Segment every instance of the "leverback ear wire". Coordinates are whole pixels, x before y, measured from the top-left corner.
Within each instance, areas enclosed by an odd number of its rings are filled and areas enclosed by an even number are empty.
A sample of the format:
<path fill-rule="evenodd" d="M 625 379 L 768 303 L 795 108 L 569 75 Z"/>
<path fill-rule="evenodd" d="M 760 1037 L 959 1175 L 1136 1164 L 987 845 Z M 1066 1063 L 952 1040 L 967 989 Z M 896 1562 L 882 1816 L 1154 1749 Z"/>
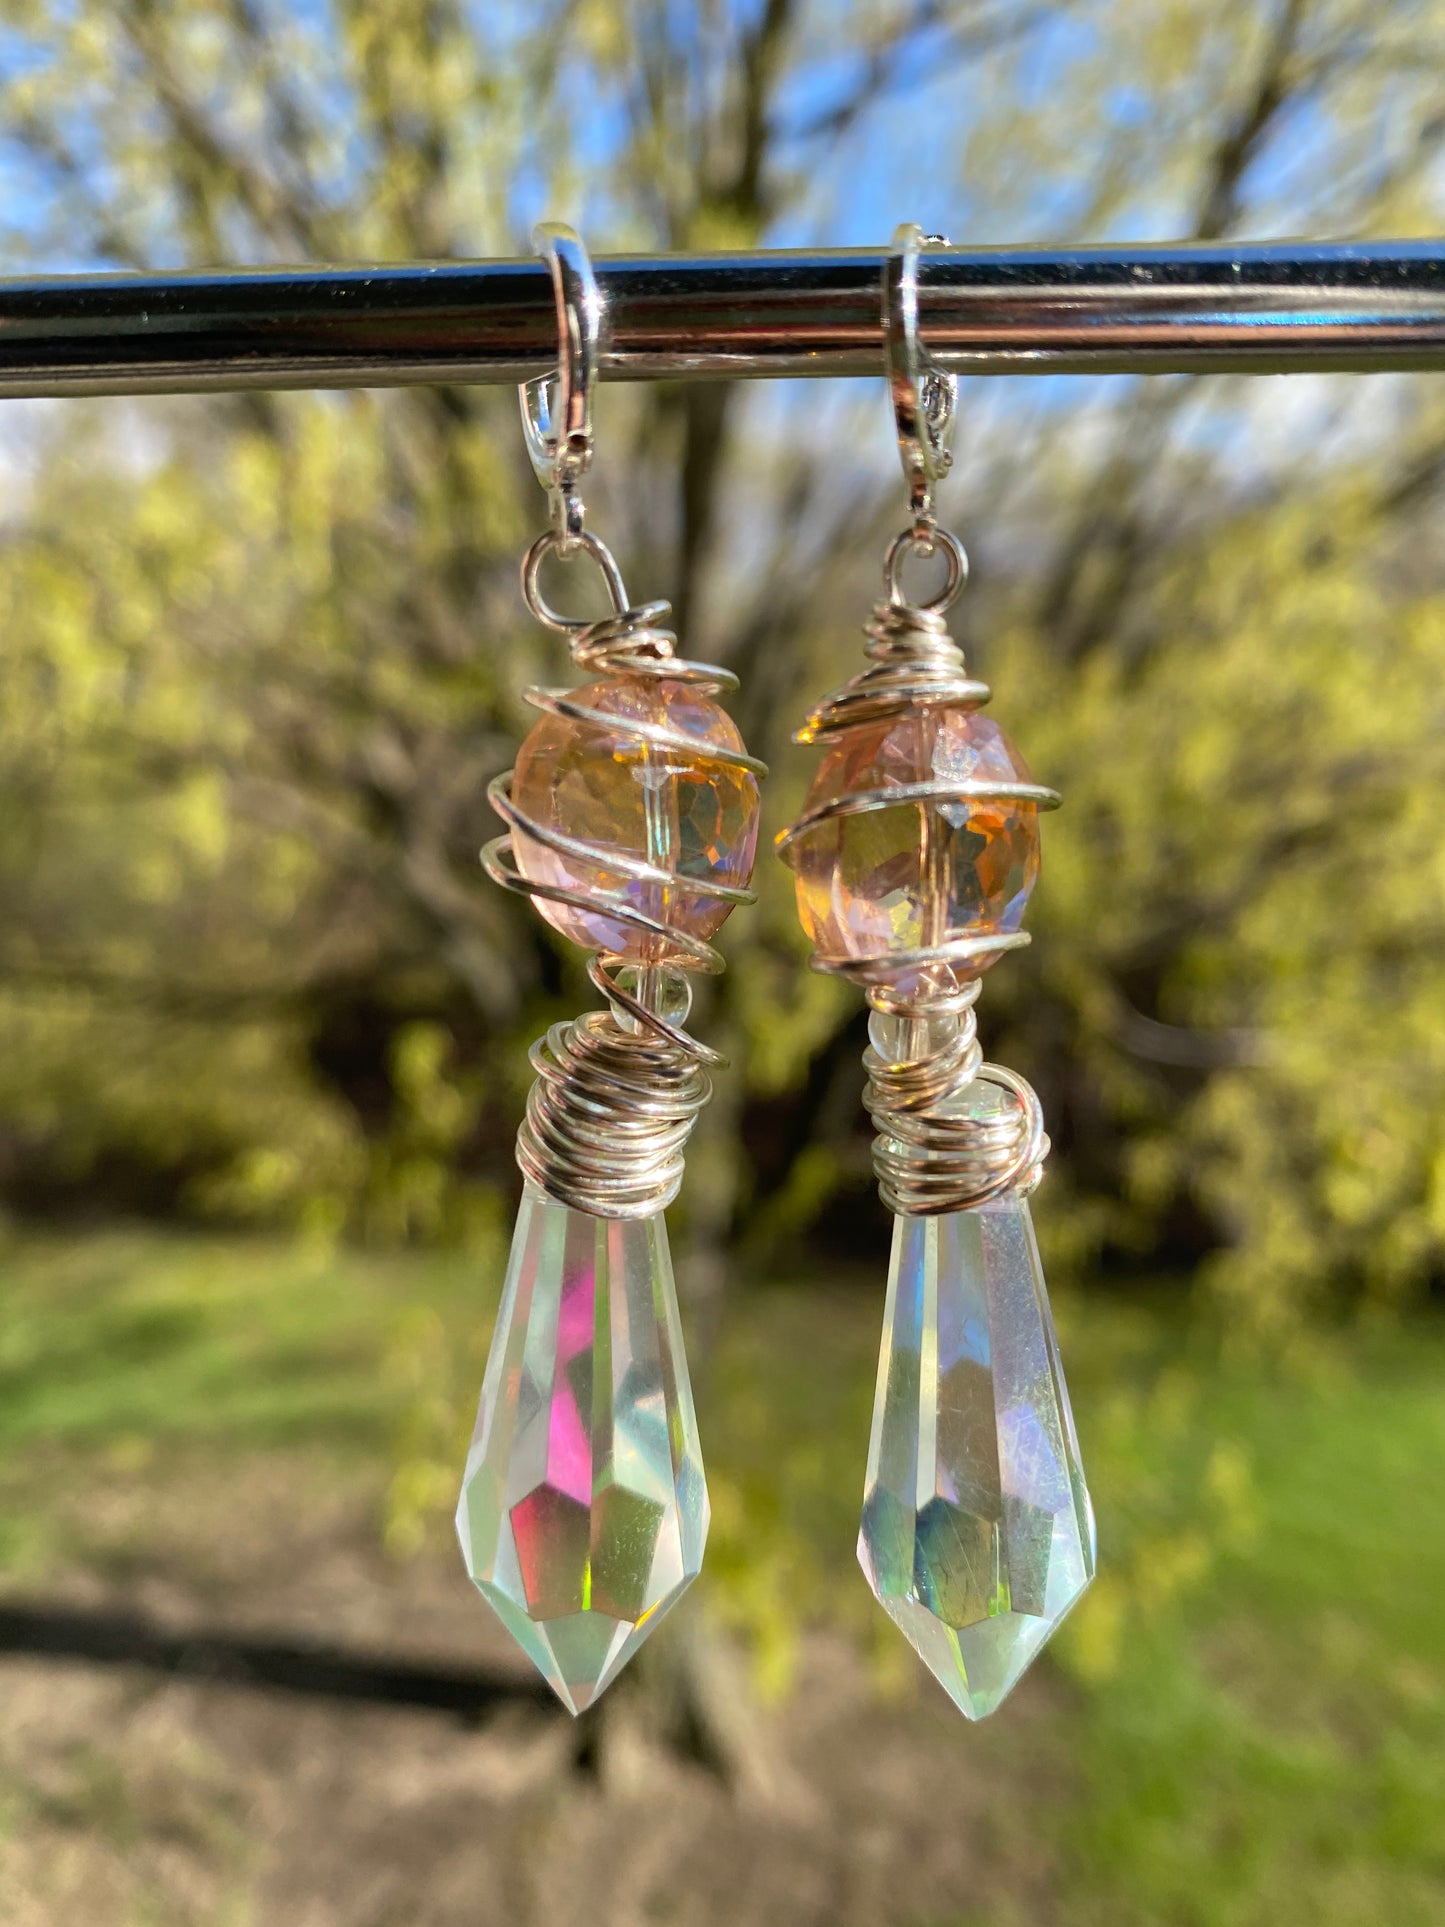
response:
<path fill-rule="evenodd" d="M 915 223 L 903 223 L 894 232 L 884 273 L 883 306 L 886 363 L 900 455 L 917 532 L 921 535 L 935 526 L 933 487 L 952 465 L 950 444 L 957 404 L 958 378 L 934 364 L 920 339 L 918 261 L 924 247 L 949 245 L 944 235 L 925 235 Z"/>
<path fill-rule="evenodd" d="M 532 230 L 532 246 L 548 266 L 556 307 L 559 349 L 558 369 L 521 385 L 519 398 L 529 457 L 538 480 L 548 494 L 555 545 L 563 555 L 573 553 L 582 537 L 585 511 L 577 486 L 590 467 L 593 453 L 592 402 L 606 320 L 605 303 L 587 252 L 577 232 L 563 223 L 540 223 Z"/>
<path fill-rule="evenodd" d="M 607 544 L 585 529 L 585 506 L 578 487 L 594 459 L 593 402 L 607 320 L 606 304 L 581 235 L 564 223 L 545 222 L 533 228 L 532 244 L 548 268 L 553 287 L 558 333 L 558 367 L 519 386 L 519 402 L 526 447 L 535 476 L 547 495 L 551 525 L 534 541 L 522 561 L 522 591 L 529 610 L 542 624 L 573 639 L 575 655 L 601 625 L 560 614 L 545 601 L 540 584 L 541 566 L 551 553 L 566 561 L 585 555 L 598 564 L 616 617 L 633 635 L 667 611 L 663 603 L 630 611 L 620 569 Z"/>
<path fill-rule="evenodd" d="M 951 439 L 955 421 L 958 386 L 957 377 L 934 364 L 919 334 L 919 256 L 926 246 L 947 246 L 946 236 L 924 234 L 915 223 L 903 223 L 895 230 L 883 274 L 882 297 L 885 364 L 902 467 L 908 489 L 912 523 L 892 543 L 885 557 L 884 576 L 890 606 L 939 615 L 951 605 L 968 579 L 967 555 L 959 539 L 937 525 L 933 487 L 952 465 Z M 902 565 L 911 554 L 925 560 L 942 551 L 948 571 L 943 589 L 928 602 L 912 604 L 901 584 Z"/>

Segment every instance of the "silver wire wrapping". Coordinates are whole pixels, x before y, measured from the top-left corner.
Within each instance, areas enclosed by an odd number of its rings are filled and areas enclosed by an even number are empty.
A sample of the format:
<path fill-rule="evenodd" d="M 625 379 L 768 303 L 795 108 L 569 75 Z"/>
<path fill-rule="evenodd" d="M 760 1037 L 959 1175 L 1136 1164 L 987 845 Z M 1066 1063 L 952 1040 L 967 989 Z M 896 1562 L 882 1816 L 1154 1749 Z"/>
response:
<path fill-rule="evenodd" d="M 557 1200 L 597 1216 L 627 1218 L 651 1215 L 674 1200 L 683 1176 L 685 1149 L 695 1118 L 712 1094 L 706 1063 L 717 1058 L 689 1037 L 632 1017 L 636 1004 L 609 979 L 601 960 L 593 958 L 588 974 L 608 999 L 608 1008 L 556 1024 L 531 1047 L 530 1060 L 536 1075 L 517 1142 L 517 1161 L 525 1176 Z"/>
<path fill-rule="evenodd" d="M 1049 1146 L 1038 1096 L 1024 1079 L 1004 1068 L 983 1063 L 973 1010 L 981 985 L 976 978 L 951 994 L 939 993 L 930 1000 L 911 1000 L 897 1011 L 876 1006 L 863 1062 L 869 1081 L 865 1104 L 878 1130 L 872 1153 L 881 1197 L 890 1210 L 906 1215 L 935 1215 L 972 1208 L 1015 1188 L 1026 1194 L 1038 1184 Z M 965 1108 L 970 1087 L 978 1082 L 995 1086 L 1009 1101 L 982 1117 Z"/>
<path fill-rule="evenodd" d="M 813 967 L 860 983 L 874 1008 L 864 1065 L 869 1081 L 865 1102 L 877 1130 L 872 1153 L 881 1196 L 890 1210 L 905 1215 L 937 1215 L 976 1207 L 1010 1190 L 1031 1191 L 1039 1181 L 1049 1144 L 1037 1095 L 1023 1077 L 982 1060 L 973 1008 L 982 985 L 977 977 L 960 982 L 955 971 L 1030 942 L 1026 932 L 955 937 L 862 957 L 817 953 Z M 966 556 L 956 538 L 933 525 L 914 523 L 891 546 L 885 562 L 886 599 L 877 603 L 866 626 L 868 667 L 819 704 L 794 736 L 799 743 L 819 743 L 916 708 L 945 704 L 978 707 L 989 700 L 989 688 L 967 675 L 963 654 L 947 629 L 944 612 L 967 578 Z M 935 779 L 851 793 L 806 812 L 776 839 L 784 857 L 801 836 L 830 819 L 917 804 L 921 813 L 952 803 L 1010 799 L 1048 809 L 1058 806 L 1058 793 L 1041 785 L 983 780 L 954 782 Z M 941 552 L 949 568 L 946 586 L 931 603 L 906 601 L 898 575 L 907 555 Z M 973 1115 L 967 1093 L 980 1080 L 1000 1092 L 998 1109 Z M 917 986 L 905 992 L 896 987 L 903 977 Z"/>
<path fill-rule="evenodd" d="M 489 801 L 510 827 L 482 850 L 482 862 L 494 882 L 515 893 L 571 905 L 641 929 L 654 938 L 647 961 L 633 964 L 603 953 L 589 960 L 589 977 L 607 1000 L 607 1007 L 555 1025 L 530 1050 L 536 1076 L 517 1143 L 517 1161 L 526 1178 L 559 1202 L 602 1218 L 640 1218 L 667 1208 L 681 1188 L 685 1149 L 694 1121 L 712 1092 L 710 1073 L 726 1060 L 683 1029 L 692 999 L 687 973 L 718 972 L 723 962 L 711 944 L 643 910 L 618 890 L 586 891 L 528 879 L 517 866 L 510 831 L 518 828 L 538 843 L 627 880 L 669 886 L 676 873 L 609 847 L 590 844 L 549 829 L 517 809 L 510 769 L 489 785 Z M 523 565 L 524 590 L 535 614 L 570 635 L 574 662 L 594 676 L 629 676 L 686 683 L 707 695 L 737 687 L 728 671 L 678 658 L 673 634 L 661 625 L 670 605 L 660 601 L 629 608 L 613 557 L 597 539 L 586 534 L 570 543 L 550 529 L 534 545 Z M 595 623 L 575 623 L 549 610 L 536 589 L 540 563 L 550 551 L 576 552 L 579 547 L 598 560 L 613 596 L 616 613 Z M 569 690 L 529 688 L 523 698 L 536 709 L 591 723 L 656 747 L 698 755 L 698 741 L 664 726 L 590 710 Z M 688 876 L 685 894 L 742 903 L 754 900 L 751 890 Z M 762 773 L 764 765 L 741 753 L 708 743 L 706 759 Z"/>

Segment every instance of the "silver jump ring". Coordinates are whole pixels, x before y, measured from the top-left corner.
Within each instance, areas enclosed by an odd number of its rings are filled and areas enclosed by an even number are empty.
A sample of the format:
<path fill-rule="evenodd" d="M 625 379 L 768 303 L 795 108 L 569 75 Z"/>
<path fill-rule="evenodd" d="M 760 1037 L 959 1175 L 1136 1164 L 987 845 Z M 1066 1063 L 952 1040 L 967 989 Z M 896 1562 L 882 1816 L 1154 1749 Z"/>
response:
<path fill-rule="evenodd" d="M 896 228 L 881 279 L 886 368 L 902 465 L 913 513 L 925 522 L 933 519 L 933 486 L 952 464 L 949 446 L 957 395 L 957 377 L 934 365 L 920 339 L 918 269 L 920 251 L 927 245 L 947 246 L 946 237 L 925 235 L 916 224 L 906 223 Z"/>
<path fill-rule="evenodd" d="M 604 578 L 616 615 L 623 616 L 628 608 L 626 592 L 619 566 L 606 544 L 593 534 L 583 531 L 569 535 L 553 527 L 543 532 L 532 544 L 524 556 L 521 571 L 522 592 L 529 610 L 544 625 L 560 633 L 577 636 L 595 626 L 591 619 L 567 617 L 552 609 L 541 594 L 539 580 L 542 563 L 554 552 L 564 560 L 584 554 L 596 562 Z"/>
<path fill-rule="evenodd" d="M 886 553 L 884 563 L 884 580 L 890 604 L 897 608 L 908 608 L 924 614 L 942 614 L 956 599 L 968 579 L 968 559 L 962 544 L 951 532 L 936 525 L 915 526 L 897 535 Z M 926 558 L 941 552 L 948 568 L 944 588 L 931 599 L 921 603 L 911 601 L 904 592 L 901 581 L 901 566 L 911 554 Z"/>
<path fill-rule="evenodd" d="M 541 223 L 532 231 L 532 244 L 549 269 L 557 318 L 558 362 L 556 371 L 520 385 L 519 396 L 528 453 L 537 479 L 547 491 L 557 532 L 574 541 L 582 531 L 584 509 L 576 487 L 590 466 L 593 452 L 592 397 L 596 384 L 606 315 L 605 304 L 586 249 L 575 229 L 560 223 Z"/>

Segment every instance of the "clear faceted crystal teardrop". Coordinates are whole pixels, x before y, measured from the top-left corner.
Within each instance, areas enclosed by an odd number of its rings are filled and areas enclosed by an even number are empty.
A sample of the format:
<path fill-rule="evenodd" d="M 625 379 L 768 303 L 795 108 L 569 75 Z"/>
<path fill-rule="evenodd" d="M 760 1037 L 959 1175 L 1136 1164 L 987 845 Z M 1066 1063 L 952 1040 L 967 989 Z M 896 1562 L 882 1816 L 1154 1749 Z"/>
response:
<path fill-rule="evenodd" d="M 942 1217 L 897 1217 L 858 1553 L 870 1589 L 965 1714 L 975 1720 L 995 1710 L 1094 1575 L 1094 1525 L 1027 1201 L 1011 1192 L 991 1203 Z"/>
<path fill-rule="evenodd" d="M 609 1684 L 700 1570 L 709 1510 L 664 1218 L 604 1221 L 555 1202 L 529 1184 L 524 1192 L 457 1513 L 457 1526 L 467 1572 L 570 1711 L 580 1713 Z"/>

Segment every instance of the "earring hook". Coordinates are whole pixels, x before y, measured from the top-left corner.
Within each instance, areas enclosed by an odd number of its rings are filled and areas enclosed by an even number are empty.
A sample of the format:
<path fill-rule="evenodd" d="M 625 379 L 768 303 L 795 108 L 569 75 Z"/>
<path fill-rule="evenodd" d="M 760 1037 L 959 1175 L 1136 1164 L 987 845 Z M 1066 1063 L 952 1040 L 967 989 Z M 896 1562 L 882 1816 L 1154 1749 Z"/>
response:
<path fill-rule="evenodd" d="M 904 223 L 895 230 L 882 279 L 886 366 L 901 460 L 916 525 L 920 531 L 931 530 L 934 523 L 933 486 L 951 465 L 950 443 L 957 396 L 957 377 L 933 363 L 919 336 L 918 266 L 920 251 L 927 246 L 948 246 L 945 236 L 925 235 L 916 224 Z"/>
<path fill-rule="evenodd" d="M 584 243 L 573 227 L 548 221 L 533 228 L 531 244 L 547 265 L 552 282 L 558 327 L 558 368 L 521 384 L 519 396 L 528 452 L 536 477 L 548 493 L 553 529 L 564 554 L 582 538 L 585 509 L 576 487 L 590 467 L 593 449 L 592 403 L 605 321 L 605 303 Z"/>

